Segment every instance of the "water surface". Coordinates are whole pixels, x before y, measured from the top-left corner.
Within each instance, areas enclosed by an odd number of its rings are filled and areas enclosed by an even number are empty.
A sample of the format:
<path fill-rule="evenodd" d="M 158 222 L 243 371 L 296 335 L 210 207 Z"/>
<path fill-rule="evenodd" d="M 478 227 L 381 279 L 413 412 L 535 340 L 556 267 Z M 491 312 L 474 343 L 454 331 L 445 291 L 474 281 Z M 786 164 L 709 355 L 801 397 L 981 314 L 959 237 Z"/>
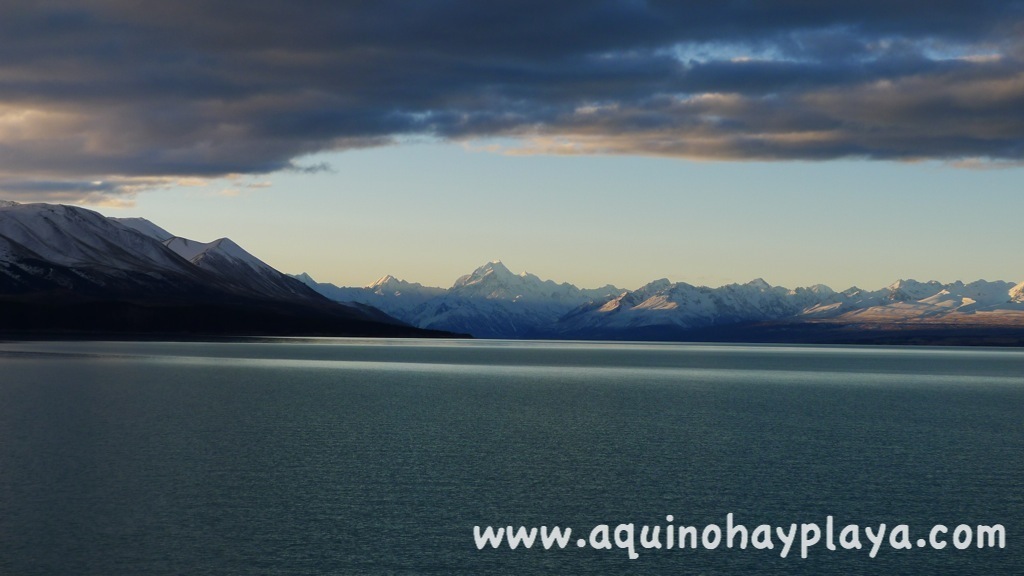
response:
<path fill-rule="evenodd" d="M 1024 354 L 1016 350 L 912 348 L 295 339 L 228 343 L 0 343 L 0 574 L 877 574 L 1015 574 L 1024 563 Z M 882 550 L 873 560 L 863 551 L 812 549 L 807 560 L 769 550 L 642 550 L 635 561 L 619 549 L 476 550 L 473 525 L 571 526 L 574 540 L 600 523 L 669 524 L 723 524 L 730 511 L 747 527 L 807 522 L 869 525 L 907 523 L 915 539 L 934 524 L 1003 524 L 1008 532 L 1005 550 Z"/>

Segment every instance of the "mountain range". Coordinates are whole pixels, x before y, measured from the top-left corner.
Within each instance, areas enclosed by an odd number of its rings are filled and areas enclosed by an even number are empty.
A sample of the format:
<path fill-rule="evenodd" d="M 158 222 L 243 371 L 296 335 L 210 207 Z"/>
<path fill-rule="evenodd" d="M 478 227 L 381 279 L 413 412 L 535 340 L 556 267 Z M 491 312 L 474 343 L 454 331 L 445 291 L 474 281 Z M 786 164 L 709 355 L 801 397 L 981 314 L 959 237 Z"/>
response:
<path fill-rule="evenodd" d="M 1024 282 L 978 280 L 971 283 L 901 280 L 874 292 L 854 287 L 839 292 L 822 284 L 792 289 L 771 285 L 762 279 L 714 288 L 658 279 L 632 291 L 609 285 L 589 290 L 526 273 L 515 274 L 499 261 L 492 261 L 459 278 L 449 288 L 431 287 L 386 276 L 366 287 L 343 287 L 317 282 L 307 274 L 282 274 L 226 237 L 206 243 L 182 238 L 143 218 L 109 218 L 90 210 L 72 206 L 0 202 L 0 334 L 25 334 L 288 335 L 452 336 L 461 334 L 484 338 L 513 338 L 718 341 L 994 344 L 1024 345 Z"/>
<path fill-rule="evenodd" d="M 581 289 L 569 284 L 558 284 L 527 273 L 515 274 L 499 261 L 490 262 L 457 279 L 450 288 L 427 287 L 387 276 L 366 287 L 343 287 L 317 282 L 306 273 L 295 277 L 328 298 L 373 306 L 412 325 L 425 328 L 463 332 L 486 338 L 513 338 L 761 341 L 978 343 L 1024 343 L 1024 283 L 979 280 L 971 283 L 901 280 L 875 292 L 854 287 L 840 292 L 822 284 L 794 289 L 773 286 L 761 279 L 713 288 L 660 279 L 631 291 L 609 285 L 595 289 Z"/>
<path fill-rule="evenodd" d="M 0 206 L 0 333 L 15 335 L 173 334 L 178 335 L 352 335 L 429 336 L 448 335 L 413 328 L 375 308 L 356 304 L 338 304 L 268 265 L 225 237 L 208 244 L 178 237 L 144 219 L 115 219 L 78 207 L 61 205 L 2 202 Z"/>

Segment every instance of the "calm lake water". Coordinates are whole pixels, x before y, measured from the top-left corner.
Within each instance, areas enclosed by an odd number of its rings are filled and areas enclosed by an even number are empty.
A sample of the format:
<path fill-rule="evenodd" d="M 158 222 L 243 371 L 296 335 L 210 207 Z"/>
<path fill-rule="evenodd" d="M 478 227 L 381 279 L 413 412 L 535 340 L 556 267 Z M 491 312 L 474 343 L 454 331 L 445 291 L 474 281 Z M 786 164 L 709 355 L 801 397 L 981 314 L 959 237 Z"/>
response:
<path fill-rule="evenodd" d="M 228 343 L 0 343 L 0 575 L 271 574 L 1021 574 L 1024 569 L 1024 350 L 419 341 L 331 339 Z M 824 523 L 831 514 L 838 528 L 858 523 L 864 549 L 827 551 L 823 540 L 801 560 L 798 548 L 782 559 L 778 537 L 773 550 L 639 548 L 641 526 L 725 526 L 727 512 L 752 531 L 759 524 Z M 912 543 L 937 524 L 955 526 L 1004 525 L 1005 549 L 892 549 L 887 539 L 873 559 L 863 529 L 907 524 Z M 477 549 L 472 532 L 476 526 L 570 526 L 574 533 L 566 549 Z M 576 547 L 595 525 L 635 524 L 638 560 L 623 551 Z"/>

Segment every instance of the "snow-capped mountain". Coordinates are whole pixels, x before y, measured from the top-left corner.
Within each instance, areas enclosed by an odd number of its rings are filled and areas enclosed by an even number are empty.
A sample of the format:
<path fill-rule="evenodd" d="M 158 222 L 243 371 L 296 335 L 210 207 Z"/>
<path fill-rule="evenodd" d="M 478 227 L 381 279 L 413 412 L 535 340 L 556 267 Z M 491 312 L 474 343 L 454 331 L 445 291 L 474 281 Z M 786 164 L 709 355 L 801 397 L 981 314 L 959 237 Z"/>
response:
<path fill-rule="evenodd" d="M 307 274 L 295 276 L 324 295 L 341 302 L 356 302 L 374 305 L 393 316 L 418 327 L 472 334 L 478 337 L 501 338 L 521 338 L 548 332 L 551 325 L 570 310 L 594 298 L 603 298 L 621 291 L 613 286 L 590 290 L 582 290 L 568 283 L 559 284 L 528 273 L 514 274 L 500 261 L 492 261 L 457 279 L 450 289 L 426 287 L 387 276 L 364 288 L 340 288 L 331 284 L 318 284 Z"/>
<path fill-rule="evenodd" d="M 458 278 L 448 292 L 467 299 L 480 299 L 514 301 L 521 302 L 560 303 L 568 305 L 577 305 L 580 300 L 598 297 L 605 297 L 620 290 L 610 285 L 595 289 L 581 289 L 569 283 L 559 283 L 549 280 L 542 280 L 535 275 L 525 272 L 517 275 L 513 273 L 499 260 L 494 260 L 478 268 L 471 273 Z"/>
<path fill-rule="evenodd" d="M 403 281 L 389 275 L 383 277 L 366 287 L 339 287 L 330 283 L 318 283 L 305 272 L 293 277 L 329 299 L 339 302 L 351 302 L 375 307 L 396 318 L 408 322 L 413 310 L 431 299 L 442 295 L 447 291 L 443 288 L 427 287 L 420 284 Z"/>
<path fill-rule="evenodd" d="M 414 325 L 436 329 L 470 333 L 477 337 L 498 338 L 519 338 L 540 335 L 547 332 L 552 324 L 572 309 L 597 297 L 607 297 L 618 292 L 617 288 L 609 286 L 602 289 L 582 290 L 568 283 L 559 284 L 528 273 L 514 274 L 500 261 L 492 261 L 459 278 L 443 296 L 433 299 L 415 309 L 409 319 Z"/>
<path fill-rule="evenodd" d="M 195 266 L 218 276 L 222 283 L 235 289 L 258 293 L 264 297 L 283 298 L 310 298 L 313 292 L 290 276 L 283 274 L 245 250 L 229 238 L 222 238 L 206 243 L 176 236 L 145 218 L 108 218 L 111 220 L 143 234 L 160 242 L 172 251 Z"/>
<path fill-rule="evenodd" d="M 948 322 L 967 323 L 991 320 L 994 315 L 1001 315 L 1012 324 L 1018 320 L 1018 306 L 1014 305 L 1012 291 L 1014 283 L 1002 281 L 988 281 L 980 280 L 965 284 L 961 281 L 945 284 L 934 282 L 923 283 L 901 280 L 869 296 L 843 302 L 829 313 L 817 315 L 838 322 L 864 323 L 921 322 Z"/>
<path fill-rule="evenodd" d="M 967 284 L 958 281 L 949 284 L 900 280 L 878 291 L 865 291 L 855 287 L 838 293 L 823 285 L 792 290 L 771 286 L 760 279 L 742 285 L 732 284 L 718 288 L 696 287 L 683 283 L 673 284 L 664 279 L 603 302 L 593 302 L 576 309 L 559 320 L 555 330 L 563 336 L 584 337 L 596 333 L 605 335 L 657 328 L 662 334 L 668 329 L 682 330 L 767 322 L 854 324 L 858 325 L 940 323 L 961 325 L 997 323 L 1014 326 L 1024 326 L 1024 308 L 1014 302 L 1013 283 L 981 280 Z"/>
<path fill-rule="evenodd" d="M 235 289 L 255 291 L 267 297 L 284 298 L 309 298 L 314 291 L 295 279 L 281 273 L 246 251 L 230 239 L 223 238 L 207 243 L 199 242 L 179 237 L 172 237 L 162 243 L 180 256 L 199 268 L 215 274 L 227 285 Z"/>
<path fill-rule="evenodd" d="M 330 301 L 302 283 L 275 270 L 226 237 L 206 244 L 177 237 L 145 219 L 113 219 L 83 208 L 60 205 L 0 202 L 0 331 L 159 332 L 226 334 L 432 335 L 409 327 L 371 307 L 343 305 Z"/>
<path fill-rule="evenodd" d="M 622 290 L 610 285 L 595 289 L 582 289 L 527 273 L 515 274 L 499 261 L 492 261 L 457 279 L 449 289 L 428 287 L 386 276 L 367 286 L 354 289 L 317 283 L 306 274 L 288 278 L 226 237 L 206 243 L 178 237 L 144 218 L 114 219 L 75 206 L 0 203 L 0 297 L 64 294 L 79 297 L 188 302 L 269 301 L 317 307 L 327 303 L 321 295 L 349 305 L 328 312 L 366 321 L 395 322 L 389 315 L 415 326 L 494 338 L 556 337 L 561 338 L 673 338 L 687 331 L 768 323 L 845 326 L 974 325 L 1024 326 L 1024 285 L 1001 281 L 952 282 L 901 280 L 875 292 L 854 287 L 839 293 L 824 285 L 792 289 L 774 286 L 761 279 L 714 288 L 660 279 L 634 290 Z"/>
<path fill-rule="evenodd" d="M 339 334 L 338 319 L 348 322 L 340 333 L 394 333 L 395 318 L 415 326 L 496 338 L 597 338 L 686 339 L 719 328 L 731 330 L 732 337 L 745 338 L 766 325 L 780 341 L 813 341 L 819 327 L 897 331 L 924 325 L 928 330 L 995 329 L 1019 342 L 1024 328 L 1024 283 L 979 280 L 971 283 L 901 280 L 875 291 L 852 287 L 839 293 L 824 285 L 792 289 L 774 286 L 761 279 L 713 288 L 660 279 L 632 291 L 609 286 L 586 290 L 526 273 L 515 274 L 499 261 L 490 262 L 457 279 L 449 289 L 433 288 L 387 276 L 365 287 L 350 288 L 318 283 L 306 274 L 289 278 L 227 238 L 206 243 L 182 238 L 143 218 L 114 219 L 74 206 L 0 202 L 0 329 L 34 330 L 42 326 L 76 329 L 148 330 L 153 322 L 183 330 L 230 330 L 247 333 L 264 330 Z"/>
<path fill-rule="evenodd" d="M 732 284 L 720 288 L 696 287 L 686 283 L 669 283 L 667 279 L 661 279 L 645 286 L 634 292 L 626 292 L 605 302 L 595 302 L 574 311 L 560 320 L 556 328 L 560 333 L 594 329 L 604 330 L 641 327 L 655 325 L 670 325 L 680 328 L 696 328 L 720 324 L 767 320 L 798 314 L 809 302 L 806 294 L 768 285 L 763 279 L 757 279 L 742 285 Z"/>
<path fill-rule="evenodd" d="M 1024 304 L 1024 281 L 1012 288 L 1009 293 L 1010 298 L 1012 302 L 1016 303 L 1020 303 Z"/>
<path fill-rule="evenodd" d="M 78 291 L 93 289 L 108 292 L 139 292 L 224 291 L 259 298 L 298 298 L 320 301 L 321 297 L 300 283 L 280 273 L 226 238 L 209 243 L 202 243 L 179 238 L 143 219 L 111 219 L 86 209 L 63 205 L 6 203 L 0 210 L 0 240 L 3 276 L 9 292 L 17 285 L 72 289 Z"/>
<path fill-rule="evenodd" d="M 46 290 L 71 290 L 82 293 L 101 292 L 123 293 L 161 291 L 176 292 L 195 289 L 205 283 L 205 275 L 161 243 L 128 227 L 92 211 L 63 205 L 7 203 L 0 207 L 0 293 L 19 293 Z"/>
<path fill-rule="evenodd" d="M 339 301 L 370 302 L 396 317 L 417 326 L 471 333 L 476 337 L 501 338 L 545 337 L 550 338 L 676 338 L 690 331 L 771 323 L 842 326 L 850 325 L 903 326 L 918 323 L 960 325 L 993 324 L 1024 327 L 1024 284 L 999 281 L 952 282 L 900 280 L 880 290 L 870 291 L 854 287 L 838 292 L 822 284 L 791 289 L 771 285 L 762 279 L 714 288 L 673 282 L 663 278 L 631 291 L 609 286 L 588 290 L 539 278 L 531 274 L 514 274 L 499 261 L 492 261 L 457 279 L 450 289 L 426 288 L 387 276 L 373 285 L 361 288 L 346 288 L 316 283 L 306 274 L 297 277 L 326 296 Z"/>
<path fill-rule="evenodd" d="M 161 242 L 164 242 L 174 237 L 174 235 L 146 219 L 141 217 L 129 218 L 122 218 L 108 217 L 108 219 L 119 223 L 157 240 Z"/>
<path fill-rule="evenodd" d="M 935 294 L 943 289 L 943 285 L 936 281 L 932 281 L 924 283 L 913 280 L 905 280 L 901 279 L 892 284 L 885 289 L 885 300 L 889 302 L 904 302 L 921 300 Z"/>

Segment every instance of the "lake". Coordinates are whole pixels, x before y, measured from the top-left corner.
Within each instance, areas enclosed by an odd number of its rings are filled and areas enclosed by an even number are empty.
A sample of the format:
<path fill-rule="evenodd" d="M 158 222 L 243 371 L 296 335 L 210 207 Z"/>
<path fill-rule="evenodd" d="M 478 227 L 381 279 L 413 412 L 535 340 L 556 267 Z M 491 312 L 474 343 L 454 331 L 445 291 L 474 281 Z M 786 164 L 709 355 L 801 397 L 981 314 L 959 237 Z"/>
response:
<path fill-rule="evenodd" d="M 1020 574 L 1024 561 L 1024 350 L 996 349 L 333 339 L 280 339 L 209 343 L 133 342 L 0 342 L 0 574 L 354 574 Z M 473 527 L 572 527 L 566 548 L 477 546 Z M 768 524 L 774 549 L 726 547 L 727 514 L 749 531 Z M 873 558 L 865 528 L 878 529 L 906 525 L 911 549 L 892 547 L 888 532 Z M 981 525 L 1005 528 L 1005 546 L 977 548 Z M 685 525 L 698 529 L 697 548 L 667 547 L 669 531 L 682 541 Z M 821 539 L 800 558 L 801 523 L 819 527 Z M 839 530 L 856 524 L 862 549 L 844 549 Z M 798 525 L 794 547 L 782 558 L 782 532 Z M 919 547 L 941 523 L 944 548 Z M 834 518 L 836 551 L 826 548 L 826 518 Z M 647 544 L 658 526 L 661 549 L 641 546 L 642 526 Z M 719 546 L 714 542 L 712 524 L 724 531 Z"/>

